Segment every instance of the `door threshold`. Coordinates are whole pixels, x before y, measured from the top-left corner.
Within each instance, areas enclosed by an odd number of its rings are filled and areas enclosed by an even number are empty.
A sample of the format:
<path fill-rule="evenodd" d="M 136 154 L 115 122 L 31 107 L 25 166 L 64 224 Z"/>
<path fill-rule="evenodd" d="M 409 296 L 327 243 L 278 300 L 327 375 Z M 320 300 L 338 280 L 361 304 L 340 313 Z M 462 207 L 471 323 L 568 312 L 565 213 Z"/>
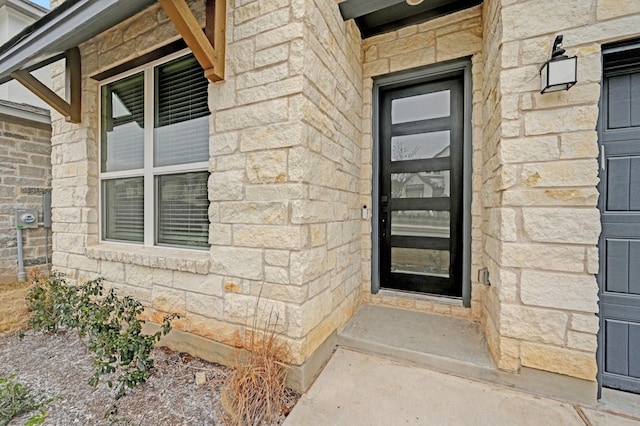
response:
<path fill-rule="evenodd" d="M 379 294 L 385 296 L 401 297 L 428 301 L 454 306 L 458 306 L 463 307 L 463 302 L 461 298 L 434 295 L 414 292 L 397 290 L 381 288 L 378 293 Z"/>

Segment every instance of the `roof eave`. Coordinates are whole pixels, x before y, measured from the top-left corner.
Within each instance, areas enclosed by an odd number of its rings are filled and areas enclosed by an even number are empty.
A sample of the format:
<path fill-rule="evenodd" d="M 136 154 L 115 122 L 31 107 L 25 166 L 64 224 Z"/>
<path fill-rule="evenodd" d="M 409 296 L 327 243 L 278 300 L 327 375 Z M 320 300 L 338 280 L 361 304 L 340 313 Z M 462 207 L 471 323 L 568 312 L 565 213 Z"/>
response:
<path fill-rule="evenodd" d="M 60 56 L 66 51 L 90 39 L 154 4 L 157 0 L 138 0 L 134 1 L 126 0 L 78 0 L 67 2 L 38 21 L 4 45 L 0 47 L 0 84 L 12 79 L 10 74 L 18 70 L 34 69 L 51 62 L 51 59 Z"/>

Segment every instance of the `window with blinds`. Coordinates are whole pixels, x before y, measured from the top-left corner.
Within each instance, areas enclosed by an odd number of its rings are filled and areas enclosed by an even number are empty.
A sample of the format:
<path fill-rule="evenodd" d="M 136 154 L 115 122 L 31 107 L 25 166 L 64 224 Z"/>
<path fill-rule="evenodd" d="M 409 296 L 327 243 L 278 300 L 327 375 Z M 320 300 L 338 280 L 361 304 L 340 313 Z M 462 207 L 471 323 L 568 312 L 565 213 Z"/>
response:
<path fill-rule="evenodd" d="M 144 136 L 144 73 L 138 73 L 134 75 L 102 87 L 102 133 L 101 172 L 111 172 L 143 168 Z"/>
<path fill-rule="evenodd" d="M 164 166 L 205 161 L 209 160 L 209 133 L 208 82 L 204 76 L 201 68 L 193 56 L 177 59 L 161 66 L 156 67 L 155 74 L 156 84 L 156 95 L 154 160 L 155 166 Z"/>
<path fill-rule="evenodd" d="M 144 234 L 144 202 L 143 177 L 138 178 L 112 179 L 103 181 L 104 225 L 104 236 L 106 239 L 138 242 L 143 242 Z"/>
<path fill-rule="evenodd" d="M 157 176 L 157 213 L 158 219 L 157 238 L 158 244 L 204 246 L 208 244 L 208 205 L 207 188 L 208 172 L 202 172 L 182 174 Z"/>
<path fill-rule="evenodd" d="M 101 166 L 102 238 L 106 240 L 138 242 L 148 245 L 162 245 L 192 247 L 208 247 L 208 192 L 209 128 L 208 83 L 199 64 L 191 54 L 166 61 L 147 65 L 133 75 L 116 79 L 103 85 L 101 91 Z M 145 153 L 153 153 L 152 157 L 145 158 Z M 154 89 L 147 93 L 145 87 Z"/>

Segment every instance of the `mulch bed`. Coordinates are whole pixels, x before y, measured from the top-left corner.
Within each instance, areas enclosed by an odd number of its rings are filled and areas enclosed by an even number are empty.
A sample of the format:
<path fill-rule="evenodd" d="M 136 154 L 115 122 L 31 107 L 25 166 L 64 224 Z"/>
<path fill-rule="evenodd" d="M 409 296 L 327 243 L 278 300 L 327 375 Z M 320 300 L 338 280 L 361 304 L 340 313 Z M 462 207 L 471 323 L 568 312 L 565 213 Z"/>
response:
<path fill-rule="evenodd" d="M 114 403 L 114 391 L 107 386 L 104 380 L 95 388 L 87 383 L 92 374 L 92 354 L 74 333 L 62 333 L 51 335 L 28 331 L 22 340 L 15 334 L 0 335 L 0 377 L 14 376 L 14 380 L 31 388 L 35 394 L 55 399 L 44 408 L 47 413 L 45 424 L 54 425 L 210 425 L 223 424 L 223 413 L 220 403 L 220 391 L 231 370 L 223 366 L 205 361 L 183 353 L 177 353 L 164 348 L 155 348 L 152 353 L 155 363 L 154 372 L 147 382 L 130 391 L 117 402 L 117 414 L 105 419 L 105 414 Z M 290 390 L 287 400 L 287 412 L 296 404 L 299 395 Z M 11 424 L 22 425 L 29 415 L 14 420 Z M 282 416 L 276 424 L 281 424 L 286 417 Z"/>

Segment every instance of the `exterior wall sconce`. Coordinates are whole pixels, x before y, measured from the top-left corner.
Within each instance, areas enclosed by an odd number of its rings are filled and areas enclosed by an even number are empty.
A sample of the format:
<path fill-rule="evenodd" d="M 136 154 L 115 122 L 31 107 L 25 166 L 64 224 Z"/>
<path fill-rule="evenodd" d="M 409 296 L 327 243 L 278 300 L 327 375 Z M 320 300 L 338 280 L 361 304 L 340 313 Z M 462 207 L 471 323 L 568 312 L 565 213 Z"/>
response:
<path fill-rule="evenodd" d="M 562 45 L 563 35 L 558 35 L 555 40 L 553 45 L 551 58 L 543 65 L 540 71 L 541 81 L 541 94 L 558 91 L 567 90 L 577 83 L 577 56 L 568 57 L 565 53 L 565 49 L 562 49 Z"/>

